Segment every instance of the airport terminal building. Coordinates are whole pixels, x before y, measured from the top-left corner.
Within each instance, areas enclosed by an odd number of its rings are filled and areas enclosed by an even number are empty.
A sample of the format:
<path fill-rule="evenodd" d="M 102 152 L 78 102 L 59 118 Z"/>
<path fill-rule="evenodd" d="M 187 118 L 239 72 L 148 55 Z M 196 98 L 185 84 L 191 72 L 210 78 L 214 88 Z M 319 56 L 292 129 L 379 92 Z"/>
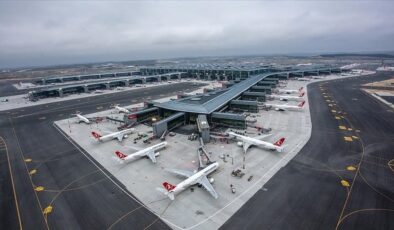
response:
<path fill-rule="evenodd" d="M 185 124 L 197 124 L 200 128 L 199 120 L 206 120 L 212 126 L 224 126 L 245 129 L 247 125 L 246 117 L 238 112 L 241 111 L 258 112 L 259 108 L 266 99 L 266 95 L 271 94 L 272 90 L 275 89 L 279 81 L 297 77 L 314 76 L 335 73 L 340 73 L 345 70 L 336 67 L 316 66 L 300 69 L 302 68 L 293 69 L 285 68 L 284 70 L 265 66 L 261 68 L 254 67 L 249 69 L 245 68 L 230 68 L 226 69 L 214 68 L 209 68 L 203 69 L 199 66 L 196 68 L 172 68 L 165 67 L 153 68 L 141 68 L 141 74 L 145 76 L 161 74 L 170 74 L 171 71 L 181 73 L 188 78 L 195 78 L 209 80 L 226 80 L 221 89 L 209 90 L 202 94 L 196 95 L 178 95 L 178 99 L 162 103 L 153 103 L 147 111 L 153 116 L 162 118 L 160 120 L 152 124 L 155 136 L 161 136 L 172 129 Z M 131 114 L 125 115 L 125 122 L 131 122 L 127 119 L 135 120 L 144 115 L 144 109 L 135 114 Z M 143 118 L 149 119 L 150 115 Z M 152 109 L 155 111 L 153 114 Z"/>
<path fill-rule="evenodd" d="M 29 93 L 29 98 L 33 100 L 48 97 L 60 97 L 77 93 L 88 93 L 100 90 L 134 86 L 137 87 L 147 83 L 185 79 L 213 80 L 222 81 L 222 87 L 214 90 L 206 90 L 200 95 L 178 95 L 178 99 L 162 103 L 148 103 L 144 109 L 123 115 L 125 126 L 148 121 L 152 125 L 155 136 L 160 136 L 177 127 L 187 124 L 198 124 L 198 127 L 217 126 L 224 126 L 245 129 L 247 125 L 246 117 L 240 112 L 258 112 L 266 98 L 277 86 L 280 81 L 295 78 L 323 75 L 334 73 L 340 73 L 347 70 L 336 67 L 319 65 L 305 66 L 289 66 L 255 65 L 194 64 L 193 64 L 188 65 L 174 65 L 143 67 L 137 72 L 125 72 L 90 75 L 54 77 L 40 79 L 39 84 L 48 86 Z M 204 125 L 197 123 L 200 121 L 208 121 Z"/>

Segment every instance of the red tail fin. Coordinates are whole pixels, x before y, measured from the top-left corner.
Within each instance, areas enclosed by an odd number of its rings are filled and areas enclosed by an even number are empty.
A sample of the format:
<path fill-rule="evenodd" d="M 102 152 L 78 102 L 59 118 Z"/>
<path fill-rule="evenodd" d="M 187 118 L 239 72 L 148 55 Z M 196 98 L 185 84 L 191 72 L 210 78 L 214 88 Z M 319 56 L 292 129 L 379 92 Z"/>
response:
<path fill-rule="evenodd" d="M 305 93 L 306 92 L 302 92 L 299 96 L 299 97 L 303 97 Z"/>
<path fill-rule="evenodd" d="M 286 138 L 281 138 L 276 142 L 273 144 L 277 146 L 279 147 L 284 143 L 285 139 Z"/>
<path fill-rule="evenodd" d="M 93 135 L 93 137 L 97 139 L 101 137 L 101 135 L 93 131 L 93 132 L 90 133 Z"/>
<path fill-rule="evenodd" d="M 304 106 L 305 102 L 306 101 L 303 101 L 297 106 L 301 108 Z"/>
<path fill-rule="evenodd" d="M 118 157 L 123 160 L 126 156 L 127 157 L 128 156 L 119 151 L 117 151 L 115 152 Z"/>
<path fill-rule="evenodd" d="M 176 186 L 171 184 L 167 182 L 165 182 L 162 184 L 165 189 L 170 192 L 171 191 L 176 188 Z"/>

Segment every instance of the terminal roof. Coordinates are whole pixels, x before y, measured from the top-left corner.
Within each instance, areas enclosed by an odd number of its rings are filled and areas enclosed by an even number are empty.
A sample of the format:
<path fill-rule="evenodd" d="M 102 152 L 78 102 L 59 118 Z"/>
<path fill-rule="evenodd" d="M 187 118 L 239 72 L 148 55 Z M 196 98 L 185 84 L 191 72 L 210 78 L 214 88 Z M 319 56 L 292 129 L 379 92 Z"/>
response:
<path fill-rule="evenodd" d="M 242 81 L 227 89 L 208 93 L 209 100 L 204 100 L 205 95 L 198 95 L 178 100 L 170 101 L 162 103 L 156 103 L 155 106 L 162 108 L 171 110 L 187 112 L 203 114 L 210 114 L 218 109 L 223 106 L 231 100 L 241 95 L 245 91 L 265 78 L 274 74 L 273 73 L 265 74 L 255 75 Z"/>

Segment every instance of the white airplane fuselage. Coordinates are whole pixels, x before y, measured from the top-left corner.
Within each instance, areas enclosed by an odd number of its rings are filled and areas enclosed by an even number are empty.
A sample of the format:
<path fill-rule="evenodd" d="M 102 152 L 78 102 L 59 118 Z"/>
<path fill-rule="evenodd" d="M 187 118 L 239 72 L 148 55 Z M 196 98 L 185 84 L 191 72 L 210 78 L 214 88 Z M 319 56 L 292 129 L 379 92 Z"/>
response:
<path fill-rule="evenodd" d="M 119 114 L 121 112 L 125 113 L 129 113 L 131 112 L 127 109 L 119 106 L 114 106 L 115 109 L 119 111 Z"/>
<path fill-rule="evenodd" d="M 88 120 L 86 117 L 85 117 L 79 114 L 76 114 L 76 115 L 78 119 L 79 124 L 81 122 L 85 122 L 86 124 L 90 124 L 89 118 Z"/>
<path fill-rule="evenodd" d="M 300 101 L 304 100 L 303 97 L 297 96 L 291 96 L 275 95 L 271 95 L 270 97 L 277 100 L 281 100 L 296 101 Z"/>
<path fill-rule="evenodd" d="M 96 138 L 97 140 L 102 142 L 107 141 L 118 138 L 118 136 L 122 136 L 130 134 L 134 131 L 134 128 L 129 128 L 131 129 L 127 129 L 117 132 L 116 132 L 109 134 L 101 136 Z"/>
<path fill-rule="evenodd" d="M 146 157 L 148 152 L 152 151 L 156 151 L 161 149 L 167 146 L 167 142 L 162 142 L 155 145 L 148 147 L 144 149 L 143 149 L 131 154 L 124 158 L 124 162 L 127 163 L 134 161 L 143 157 Z M 158 153 L 157 151 L 155 154 L 156 157 L 160 155 L 159 151 Z"/>
<path fill-rule="evenodd" d="M 275 150 L 279 152 L 281 152 L 283 151 L 283 147 L 277 146 L 271 143 L 253 138 L 241 135 L 231 132 L 228 133 L 230 134 L 228 135 L 233 136 L 249 144 L 261 147 L 268 150 Z"/>
<path fill-rule="evenodd" d="M 298 111 L 303 109 L 303 106 L 305 102 L 300 103 L 302 104 L 296 105 L 285 105 L 275 104 L 265 103 L 265 106 L 270 106 L 274 108 L 276 110 L 296 110 Z"/>
<path fill-rule="evenodd" d="M 312 79 L 308 78 L 302 77 L 301 78 L 297 78 L 298 81 L 309 81 Z"/>
<path fill-rule="evenodd" d="M 137 152 L 132 154 L 131 154 L 124 158 L 124 162 L 127 163 L 134 161 L 135 161 L 142 158 L 147 156 L 146 153 L 147 152 Z M 155 157 L 159 156 L 160 154 L 158 151 L 156 154 L 155 152 Z"/>
<path fill-rule="evenodd" d="M 299 90 L 285 90 L 279 89 L 278 92 L 284 94 L 295 94 L 299 93 Z"/>
<path fill-rule="evenodd" d="M 193 185 L 198 184 L 201 177 L 207 176 L 214 171 L 219 167 L 219 163 L 217 162 L 216 162 L 209 165 L 200 171 L 199 171 L 193 175 L 176 185 L 176 187 L 172 190 L 170 191 L 175 194 L 174 195 L 179 193 L 183 191 L 189 187 Z"/>

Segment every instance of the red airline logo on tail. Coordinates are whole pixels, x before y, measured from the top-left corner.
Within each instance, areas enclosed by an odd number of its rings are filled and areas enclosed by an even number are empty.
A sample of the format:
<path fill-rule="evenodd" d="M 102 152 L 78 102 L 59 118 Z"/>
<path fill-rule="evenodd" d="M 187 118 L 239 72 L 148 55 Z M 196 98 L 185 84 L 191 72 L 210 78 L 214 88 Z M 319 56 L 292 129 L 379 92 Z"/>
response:
<path fill-rule="evenodd" d="M 97 139 L 101 137 L 101 135 L 93 131 L 91 134 L 93 135 L 93 137 Z"/>
<path fill-rule="evenodd" d="M 128 156 L 119 151 L 117 151 L 115 152 L 118 157 L 123 160 L 126 156 L 127 157 Z"/>
<path fill-rule="evenodd" d="M 171 191 L 174 189 L 175 189 L 176 186 L 173 185 L 167 182 L 164 182 L 163 185 L 166 190 L 170 192 Z"/>
<path fill-rule="evenodd" d="M 303 102 L 301 102 L 298 106 L 301 108 L 304 106 L 305 102 L 304 100 Z"/>
<path fill-rule="evenodd" d="M 276 143 L 275 141 L 274 145 L 279 147 L 284 143 L 285 139 L 286 138 L 283 138 L 279 139 Z"/>

